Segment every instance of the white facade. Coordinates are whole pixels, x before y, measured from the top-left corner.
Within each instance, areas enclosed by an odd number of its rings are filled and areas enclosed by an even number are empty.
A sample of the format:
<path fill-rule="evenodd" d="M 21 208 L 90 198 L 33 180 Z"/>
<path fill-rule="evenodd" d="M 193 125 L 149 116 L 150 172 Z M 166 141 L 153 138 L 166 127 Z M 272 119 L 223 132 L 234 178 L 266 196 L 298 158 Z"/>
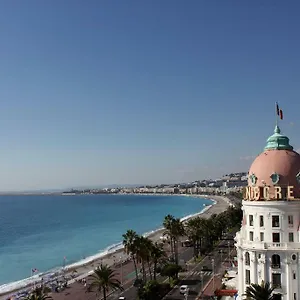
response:
<path fill-rule="evenodd" d="M 276 296 L 275 300 L 279 299 L 286 300 L 300 300 L 300 270 L 299 266 L 300 258 L 300 236 L 299 231 L 300 215 L 300 201 L 243 201 L 243 211 L 244 217 L 242 227 L 240 231 L 236 236 L 236 244 L 238 260 L 238 274 L 239 278 L 238 283 L 239 298 L 241 299 L 248 285 L 252 283 L 270 282 L 272 285 L 277 287 L 274 292 Z"/>

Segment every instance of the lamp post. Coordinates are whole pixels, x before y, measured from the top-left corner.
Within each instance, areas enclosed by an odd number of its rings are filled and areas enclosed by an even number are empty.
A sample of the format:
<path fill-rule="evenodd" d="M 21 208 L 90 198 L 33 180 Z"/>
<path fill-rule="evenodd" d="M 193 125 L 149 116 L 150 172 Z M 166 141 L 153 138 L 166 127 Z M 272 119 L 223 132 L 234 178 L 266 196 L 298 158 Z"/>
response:
<path fill-rule="evenodd" d="M 185 296 L 185 300 L 187 300 L 188 299 L 189 289 L 188 287 L 184 295 Z"/>
<path fill-rule="evenodd" d="M 215 274 L 214 263 L 214 259 L 211 260 L 212 265 L 213 277 L 213 292 L 215 292 Z"/>
<path fill-rule="evenodd" d="M 204 285 L 203 282 L 203 271 L 200 272 L 201 278 L 201 295 L 203 292 Z"/>
<path fill-rule="evenodd" d="M 228 241 L 228 251 L 229 263 L 231 261 L 230 248 L 230 241 Z"/>
<path fill-rule="evenodd" d="M 120 257 L 121 269 L 121 280 L 120 281 L 122 286 L 123 284 L 123 264 L 122 257 Z"/>
<path fill-rule="evenodd" d="M 221 248 L 220 252 L 221 260 L 221 266 L 223 262 L 223 250 Z"/>

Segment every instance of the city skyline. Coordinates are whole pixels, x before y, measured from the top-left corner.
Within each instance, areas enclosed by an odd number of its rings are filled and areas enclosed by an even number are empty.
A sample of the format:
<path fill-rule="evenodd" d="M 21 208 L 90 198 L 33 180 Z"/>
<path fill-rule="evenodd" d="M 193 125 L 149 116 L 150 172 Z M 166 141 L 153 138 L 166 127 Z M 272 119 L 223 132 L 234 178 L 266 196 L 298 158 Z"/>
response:
<path fill-rule="evenodd" d="M 283 133 L 288 136 L 294 149 L 300 152 L 298 112 L 300 108 L 298 85 L 300 73 L 298 29 L 300 24 L 298 16 L 300 5 L 297 1 L 290 1 L 288 5 L 281 3 L 253 1 L 246 3 L 205 2 L 191 1 L 187 4 L 179 1 L 154 1 L 147 3 L 131 0 L 119 3 L 91 1 L 87 4 L 80 1 L 44 2 L 30 0 L 25 2 L 4 1 L 0 3 L 0 17 L 2 21 L 0 32 L 2 38 L 0 84 L 0 120 L 2 135 L 0 144 L 2 163 L 0 191 L 63 189 L 68 187 L 187 182 L 204 178 L 216 178 L 228 172 L 237 172 L 248 169 L 253 158 L 262 151 L 261 147 L 273 132 L 275 124 L 275 102 L 279 103 L 285 117 L 279 124 Z"/>

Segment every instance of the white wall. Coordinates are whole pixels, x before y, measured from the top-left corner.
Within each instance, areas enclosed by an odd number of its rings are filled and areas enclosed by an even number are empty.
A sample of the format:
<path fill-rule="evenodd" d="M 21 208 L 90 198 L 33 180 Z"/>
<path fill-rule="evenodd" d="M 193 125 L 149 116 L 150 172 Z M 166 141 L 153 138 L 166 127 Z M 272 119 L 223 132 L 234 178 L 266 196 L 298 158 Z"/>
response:
<path fill-rule="evenodd" d="M 239 272 L 239 295 L 243 294 L 246 289 L 245 276 L 246 270 L 250 270 L 250 277 L 251 283 L 261 283 L 262 280 L 272 283 L 272 274 L 281 274 L 281 288 L 275 290 L 276 293 L 281 293 L 284 300 L 294 300 L 294 293 L 296 293 L 296 299 L 300 300 L 300 292 L 298 283 L 300 278 L 299 267 L 299 260 L 300 244 L 298 228 L 300 219 L 300 203 L 297 201 L 243 201 L 243 212 L 246 219 L 246 225 L 244 221 L 240 232 L 236 235 L 236 245 L 238 254 Z M 272 267 L 272 255 L 277 253 L 280 257 L 281 267 L 278 269 Z M 279 216 L 279 227 L 272 227 L 272 216 Z M 273 242 L 273 233 L 279 233 L 280 242 Z M 247 251 L 250 256 L 250 266 L 246 265 L 245 256 Z M 294 242 L 289 242 L 289 233 L 293 233 Z M 260 227 L 260 216 L 263 217 L 264 224 Z M 293 224 L 289 224 L 288 220 L 291 215 L 293 219 Z M 253 224 L 250 224 L 249 216 L 253 216 Z M 250 241 L 250 235 L 253 231 L 253 241 Z M 296 255 L 296 259 L 292 260 L 292 255 Z M 261 241 L 261 233 L 263 233 L 263 241 Z M 296 279 L 293 278 L 295 272 Z"/>

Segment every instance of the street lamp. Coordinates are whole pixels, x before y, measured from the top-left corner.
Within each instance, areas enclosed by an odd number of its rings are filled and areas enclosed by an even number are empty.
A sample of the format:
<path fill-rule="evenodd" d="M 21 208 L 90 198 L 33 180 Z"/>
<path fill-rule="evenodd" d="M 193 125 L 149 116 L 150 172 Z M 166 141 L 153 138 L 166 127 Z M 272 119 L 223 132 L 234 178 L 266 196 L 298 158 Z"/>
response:
<path fill-rule="evenodd" d="M 204 286 L 203 281 L 203 271 L 200 272 L 201 278 L 201 294 L 203 293 L 203 289 L 204 288 L 203 284 Z"/>
<path fill-rule="evenodd" d="M 230 241 L 228 241 L 228 251 L 229 263 L 231 261 L 230 252 Z"/>
<path fill-rule="evenodd" d="M 122 257 L 120 257 L 121 267 L 121 285 L 123 285 L 123 264 Z"/>
<path fill-rule="evenodd" d="M 184 295 L 185 299 L 186 300 L 188 299 L 189 289 L 188 287 Z"/>
<path fill-rule="evenodd" d="M 213 293 L 215 290 L 215 274 L 214 263 L 214 259 L 211 260 L 212 265 L 213 277 Z"/>

